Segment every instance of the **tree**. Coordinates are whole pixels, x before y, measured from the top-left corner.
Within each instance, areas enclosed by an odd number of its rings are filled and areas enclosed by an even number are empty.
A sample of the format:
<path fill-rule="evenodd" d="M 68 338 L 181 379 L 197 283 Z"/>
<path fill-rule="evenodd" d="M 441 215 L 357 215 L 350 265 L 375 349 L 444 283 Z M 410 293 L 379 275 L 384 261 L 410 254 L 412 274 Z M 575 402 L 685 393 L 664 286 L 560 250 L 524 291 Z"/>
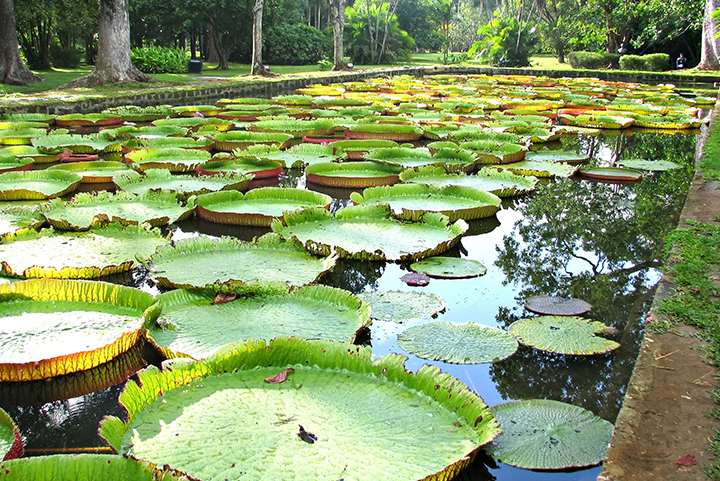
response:
<path fill-rule="evenodd" d="M 15 20 L 14 8 L 12 0 L 0 0 L 0 83 L 19 85 L 26 85 L 30 83 L 43 81 L 44 79 L 30 71 L 23 63 L 19 53 Z"/>
<path fill-rule="evenodd" d="M 343 40 L 345 21 L 345 0 L 330 0 L 330 5 L 333 34 L 333 70 L 342 70 L 346 68 L 344 60 L 344 44 Z"/>
<path fill-rule="evenodd" d="M 409 52 L 414 46 L 414 40 L 404 31 L 400 29 L 395 11 L 398 0 L 392 0 L 392 4 L 387 2 L 376 4 L 368 0 L 356 0 L 355 5 L 346 9 L 348 20 L 346 27 L 344 40 L 349 54 L 355 63 L 363 63 L 377 64 L 409 58 Z"/>
<path fill-rule="evenodd" d="M 72 81 L 62 86 L 64 88 L 90 87 L 113 83 L 136 82 L 152 82 L 153 78 L 141 72 L 132 64 L 131 57 L 129 11 L 129 5 L 128 0 L 100 0 L 99 5 L 98 28 L 99 39 L 97 60 L 93 71 L 89 74 Z"/>
<path fill-rule="evenodd" d="M 701 56 L 700 63 L 696 68 L 704 70 L 720 70 L 720 47 L 718 37 L 718 26 L 716 20 L 716 13 L 720 7 L 720 0 L 705 0 L 705 6 L 703 22 L 702 37 Z"/>
<path fill-rule="evenodd" d="M 252 45 L 251 75 L 258 75 L 269 76 L 274 75 L 262 64 L 262 34 L 263 16 L 264 0 L 255 0 L 253 11 Z"/>

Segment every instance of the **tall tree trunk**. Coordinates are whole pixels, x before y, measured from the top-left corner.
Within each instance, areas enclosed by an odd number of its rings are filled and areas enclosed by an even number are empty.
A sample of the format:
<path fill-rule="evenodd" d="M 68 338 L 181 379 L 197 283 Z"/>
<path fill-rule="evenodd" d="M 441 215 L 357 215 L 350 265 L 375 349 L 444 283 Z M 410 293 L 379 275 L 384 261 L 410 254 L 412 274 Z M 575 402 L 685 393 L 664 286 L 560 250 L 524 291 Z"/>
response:
<path fill-rule="evenodd" d="M 251 75 L 257 75 L 270 76 L 274 75 L 263 65 L 262 58 L 262 21 L 264 4 L 264 0 L 255 0 L 253 11 L 252 44 Z"/>
<path fill-rule="evenodd" d="M 720 7 L 720 0 L 705 0 L 705 8 L 703 22 L 701 54 L 700 64 L 695 68 L 703 70 L 720 70 L 720 49 L 719 40 L 716 36 L 718 29 L 717 21 L 712 18 L 712 13 Z"/>
<path fill-rule="evenodd" d="M 558 63 L 562 64 L 565 63 L 565 60 L 564 45 L 561 39 L 559 38 L 557 39 L 556 40 L 556 51 L 557 55 Z"/>
<path fill-rule="evenodd" d="M 88 75 L 65 84 L 60 88 L 90 87 L 113 83 L 140 82 L 153 82 L 153 78 L 141 72 L 132 64 L 131 57 L 129 11 L 129 0 L 100 0 L 99 5 L 98 30 L 99 38 L 97 59 L 93 71 Z"/>
<path fill-rule="evenodd" d="M 18 47 L 13 0 L 0 0 L 0 83 L 16 85 L 26 85 L 30 83 L 43 81 L 44 79 L 30 71 L 23 63 L 19 53 Z"/>
<path fill-rule="evenodd" d="M 346 68 L 344 60 L 344 48 L 343 37 L 345 21 L 345 0 L 330 0 L 331 13 L 333 30 L 333 70 L 342 70 Z"/>

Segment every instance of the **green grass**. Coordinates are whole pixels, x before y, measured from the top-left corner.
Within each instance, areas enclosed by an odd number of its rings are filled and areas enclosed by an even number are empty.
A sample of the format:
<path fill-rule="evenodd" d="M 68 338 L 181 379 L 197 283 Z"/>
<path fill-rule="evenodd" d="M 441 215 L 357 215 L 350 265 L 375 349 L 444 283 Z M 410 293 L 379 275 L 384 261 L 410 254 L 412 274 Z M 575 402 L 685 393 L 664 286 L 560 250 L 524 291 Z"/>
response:
<path fill-rule="evenodd" d="M 710 134 L 703 149 L 703 154 L 700 165 L 700 168 L 706 178 L 710 180 L 720 180 L 720 129 L 716 123 L 711 126 Z"/>

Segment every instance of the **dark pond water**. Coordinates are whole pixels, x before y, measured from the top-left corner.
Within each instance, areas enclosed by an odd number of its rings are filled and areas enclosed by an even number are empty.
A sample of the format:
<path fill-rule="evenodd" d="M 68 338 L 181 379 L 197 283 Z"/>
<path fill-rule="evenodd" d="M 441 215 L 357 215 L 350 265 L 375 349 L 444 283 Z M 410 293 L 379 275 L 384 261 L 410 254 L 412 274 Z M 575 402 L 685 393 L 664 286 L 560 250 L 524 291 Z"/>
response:
<path fill-rule="evenodd" d="M 437 319 L 461 323 L 472 322 L 504 328 L 516 320 L 530 315 L 522 308 L 526 296 L 545 295 L 582 298 L 595 306 L 588 316 L 616 328 L 621 348 L 607 355 L 585 357 L 554 355 L 522 346 L 511 358 L 494 364 L 460 365 L 432 362 L 473 388 L 491 406 L 514 400 L 534 398 L 554 399 L 581 406 L 614 423 L 644 334 L 643 322 L 661 274 L 658 269 L 664 235 L 676 225 L 694 169 L 696 135 L 626 132 L 621 135 L 569 138 L 550 147 L 589 153 L 596 164 L 607 165 L 621 158 L 666 159 L 682 164 L 682 169 L 647 174 L 640 183 L 623 185 L 568 179 L 548 183 L 532 195 L 505 200 L 501 211 L 493 218 L 471 223 L 470 231 L 450 254 L 480 261 L 488 268 L 486 276 L 461 280 L 434 280 L 426 287 L 409 287 L 400 280 L 408 266 L 391 263 L 340 262 L 321 282 L 357 293 L 392 290 L 415 290 L 436 294 L 445 300 L 448 308 Z M 89 451 L 102 444 L 95 433 L 103 415 L 124 415 L 116 400 L 125 382 L 121 381 L 149 362 L 161 361 L 147 346 L 141 346 L 116 361 L 87 372 L 34 383 L 0 383 L 0 405 L 14 418 L 27 438 L 28 454 Z M 588 481 L 597 478 L 600 468 L 554 473 L 523 470 L 480 460 L 459 479 L 486 480 Z M 268 230 L 228 227 L 192 219 L 170 227 L 175 239 L 195 235 L 231 235 L 247 240 Z M 377 321 L 372 327 L 372 354 L 380 356 L 390 352 L 406 353 L 396 344 L 398 331 L 429 320 L 416 320 L 401 325 Z M 116 280 L 157 292 L 140 268 L 129 278 Z M 302 171 L 288 171 L 280 181 L 283 186 L 306 187 Z M 333 210 L 347 205 L 349 192 L 333 191 Z M 407 369 L 414 370 L 428 362 L 408 354 Z"/>

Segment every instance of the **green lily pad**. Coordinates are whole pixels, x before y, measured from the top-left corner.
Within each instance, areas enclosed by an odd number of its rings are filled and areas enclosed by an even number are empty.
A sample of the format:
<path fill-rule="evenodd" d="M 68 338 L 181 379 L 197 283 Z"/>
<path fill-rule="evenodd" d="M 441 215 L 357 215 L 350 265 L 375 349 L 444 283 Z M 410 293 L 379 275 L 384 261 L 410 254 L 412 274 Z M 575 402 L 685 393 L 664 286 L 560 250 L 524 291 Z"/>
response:
<path fill-rule="evenodd" d="M 229 347 L 204 363 L 177 363 L 160 373 L 156 367 L 139 372 L 142 388 L 132 383 L 119 398 L 130 414 L 127 424 L 116 418 L 105 418 L 100 432 L 117 451 L 130 446 L 128 454 L 172 467 L 200 479 L 237 479 L 241 477 L 276 479 L 449 479 L 456 475 L 499 430 L 483 401 L 459 381 L 427 365 L 416 374 L 405 371 L 401 357 L 391 354 L 372 363 L 369 349 L 330 342 L 280 338 L 269 343 L 255 341 Z M 277 384 L 264 383 L 286 368 L 291 369 L 287 381 Z M 218 439 L 217 427 L 223 428 Z"/>
<path fill-rule="evenodd" d="M 501 199 L 493 194 L 469 187 L 453 186 L 440 187 L 435 185 L 417 184 L 398 184 L 400 185 L 375 187 L 365 189 L 362 194 L 355 192 L 351 193 L 351 200 L 356 204 L 387 204 L 397 218 L 405 220 L 419 220 L 426 212 L 435 212 L 445 214 L 452 223 L 459 219 L 469 220 L 490 217 L 496 214 L 500 209 Z"/>
<path fill-rule="evenodd" d="M 426 274 L 431 277 L 452 279 L 455 278 L 470 278 L 484 275 L 487 271 L 486 267 L 479 262 L 471 259 L 465 259 L 454 257 L 433 256 L 414 263 L 409 266 L 412 271 Z"/>
<path fill-rule="evenodd" d="M 211 159 L 210 153 L 205 151 L 200 150 L 179 148 L 160 148 L 140 149 L 126 154 L 126 158 L 130 161 L 138 165 L 141 171 L 153 169 L 166 169 L 172 172 L 195 172 L 198 167 Z"/>
<path fill-rule="evenodd" d="M 156 324 L 148 327 L 148 337 L 170 357 L 191 357 L 197 359 L 206 357 L 227 343 L 251 339 L 270 339 L 283 335 L 315 339 L 326 339 L 339 342 L 353 342 L 360 330 L 370 325 L 370 307 L 348 291 L 321 285 L 299 287 L 289 292 L 287 286 L 264 289 L 249 287 L 233 301 L 219 304 L 214 304 L 215 294 L 195 291 L 173 290 L 157 297 L 163 308 L 161 317 Z"/>
<path fill-rule="evenodd" d="M 638 171 L 629 169 L 613 167 L 584 167 L 577 172 L 582 176 L 591 179 L 621 182 L 636 182 L 642 180 L 642 173 Z"/>
<path fill-rule="evenodd" d="M 0 129 L 0 145 L 32 145 L 35 139 L 39 139 L 47 137 L 47 127 L 41 128 L 14 128 Z"/>
<path fill-rule="evenodd" d="M 66 150 L 70 150 L 74 153 L 79 154 L 90 154 L 116 152 L 121 151 L 121 142 L 116 140 L 109 140 L 104 136 L 100 134 L 89 135 L 65 134 L 63 135 L 51 135 L 33 138 L 32 145 L 45 153 L 61 153 Z"/>
<path fill-rule="evenodd" d="M 99 223 L 118 222 L 128 225 L 145 223 L 155 227 L 163 226 L 189 217 L 195 208 L 194 199 L 185 206 L 180 204 L 175 193 L 171 192 L 147 192 L 139 196 L 128 192 L 122 192 L 115 193 L 108 192 L 90 193 L 80 193 L 68 203 L 58 200 L 50 204 L 42 214 L 54 228 L 65 230 L 86 230 Z"/>
<path fill-rule="evenodd" d="M 557 150 L 555 151 L 551 151 L 529 152 L 526 156 L 524 160 L 538 162 L 551 162 L 570 163 L 572 164 L 588 162 L 589 156 L 585 154 Z"/>
<path fill-rule="evenodd" d="M 409 142 L 419 140 L 423 135 L 423 129 L 412 125 L 390 124 L 357 124 L 345 129 L 345 139 L 386 140 L 401 142 Z"/>
<path fill-rule="evenodd" d="M 398 143 L 391 140 L 367 139 L 348 139 L 331 143 L 336 154 L 345 154 L 351 160 L 358 160 L 362 159 L 365 153 L 371 150 L 381 148 L 389 148 L 398 147 Z"/>
<path fill-rule="evenodd" d="M 149 231 L 141 227 L 131 226 L 126 228 L 116 225 L 112 225 L 105 228 L 79 233 L 68 233 L 56 234 L 51 228 L 38 233 L 30 232 L 19 234 L 0 245 L 0 256 L 3 272 L 7 275 L 27 278 L 38 277 L 91 279 L 127 271 L 133 268 L 136 258 L 148 259 L 159 246 L 169 244 L 169 240 L 164 237 L 157 231 Z"/>
<path fill-rule="evenodd" d="M 511 356 L 517 349 L 519 342 L 504 330 L 484 326 L 474 323 L 458 324 L 447 322 L 433 322 L 412 327 L 400 333 L 398 337 L 398 344 L 402 349 L 423 359 L 437 360 L 458 364 L 472 364 L 496 362 Z"/>
<path fill-rule="evenodd" d="M 477 140 L 479 141 L 462 142 L 459 147 L 462 149 L 468 150 L 476 154 L 479 164 L 507 164 L 520 161 L 524 159 L 528 150 L 526 147 L 513 143 L 507 142 L 485 141 Z"/>
<path fill-rule="evenodd" d="M 74 191 L 82 180 L 82 176 L 76 173 L 57 171 L 38 170 L 34 171 L 9 172 L 0 174 L 0 201 L 11 200 L 26 200 L 49 199 L 59 197 Z"/>
<path fill-rule="evenodd" d="M 172 108 L 166 105 L 162 105 L 143 107 L 132 105 L 127 105 L 123 106 L 113 107 L 104 110 L 103 113 L 107 113 L 121 116 L 124 121 L 133 122 L 147 122 L 171 116 L 173 112 Z"/>
<path fill-rule="evenodd" d="M 101 282 L 66 280 L 37 279 L 0 285 L 0 322 L 3 326 L 0 335 L 3 345 L 7 347 L 0 355 L 0 381 L 24 381 L 42 379 L 92 368 L 106 362 L 134 346 L 141 337 L 143 325 L 156 319 L 160 310 L 152 295 L 133 288 Z"/>
<path fill-rule="evenodd" d="M 535 313 L 544 315 L 567 316 L 574 316 L 583 314 L 591 310 L 593 306 L 589 303 L 580 299 L 554 297 L 552 296 L 534 296 L 526 298 L 524 307 L 528 310 Z"/>
<path fill-rule="evenodd" d="M 161 248 L 151 260 L 150 272 L 163 288 L 199 288 L 236 281 L 245 282 L 282 282 L 292 286 L 301 286 L 315 282 L 335 265 L 335 257 L 317 258 L 309 254 L 302 245 L 296 242 L 282 240 L 277 234 L 270 233 L 259 238 L 250 243 L 246 243 L 230 238 L 223 238 L 219 241 L 206 238 L 195 238 L 177 242 L 174 246 Z"/>
<path fill-rule="evenodd" d="M 254 175 L 256 180 L 280 176 L 283 171 L 281 163 L 272 161 L 265 161 L 254 158 L 216 158 L 198 167 L 198 174 L 203 175 L 213 175 L 227 173 L 234 173 L 243 175 L 250 174 Z"/>
<path fill-rule="evenodd" d="M 23 437 L 13 421 L 6 411 L 0 408 L 0 455 L 2 458 L 3 462 L 21 457 L 24 452 L 24 446 Z"/>
<path fill-rule="evenodd" d="M 376 162 L 348 162 L 344 163 L 326 162 L 306 166 L 306 171 L 307 182 L 326 186 L 348 188 L 363 188 L 394 184 L 399 180 L 399 175 L 403 167 Z"/>
<path fill-rule="evenodd" d="M 682 167 L 680 164 L 665 160 L 654 160 L 632 159 L 622 160 L 617 162 L 617 165 L 622 168 L 650 171 L 664 171 L 673 170 Z"/>
<path fill-rule="evenodd" d="M 75 127 L 98 126 L 104 126 L 120 124 L 122 123 L 122 117 L 116 114 L 106 113 L 89 113 L 87 114 L 75 113 L 71 114 L 61 115 L 56 118 L 56 125 L 62 127 Z"/>
<path fill-rule="evenodd" d="M 124 172 L 132 171 L 131 167 L 121 162 L 111 161 L 84 161 L 82 162 L 75 162 L 51 166 L 46 170 L 51 171 L 62 171 L 75 173 L 82 176 L 82 183 L 103 183 L 112 182 L 114 176 Z"/>
<path fill-rule="evenodd" d="M 335 250 L 343 258 L 349 258 L 369 260 L 392 260 L 409 261 L 442 253 L 457 243 L 469 226 L 462 219 L 449 225 L 446 215 L 426 212 L 421 222 L 401 222 L 391 217 L 388 206 L 367 205 L 343 208 L 334 215 L 323 209 L 314 208 L 283 214 L 282 220 L 276 219 L 271 223 L 272 230 L 286 237 L 297 237 L 313 254 L 326 256 Z"/>
<path fill-rule="evenodd" d="M 266 187 L 250 190 L 245 194 L 235 191 L 225 191 L 200 195 L 197 199 L 198 206 L 197 211 L 198 217 L 213 222 L 238 225 L 269 226 L 272 220 L 282 216 L 284 212 L 292 212 L 309 206 L 328 207 L 332 200 L 330 196 L 309 190 L 277 187 Z"/>
<path fill-rule="evenodd" d="M 500 423 L 502 434 L 497 437 L 490 449 L 493 455 L 506 464 L 528 469 L 554 470 L 592 466 L 600 463 L 604 459 L 613 434 L 613 424 L 594 415 L 586 410 L 576 406 L 552 400 L 533 399 L 499 405 L 492 408 L 493 414 Z"/>
<path fill-rule="evenodd" d="M 589 355 L 606 353 L 619 347 L 617 342 L 595 335 L 609 328 L 605 324 L 574 316 L 540 316 L 534 318 L 522 319 L 511 324 L 509 330 L 520 342 L 537 349 L 560 354 L 581 355 Z"/>
<path fill-rule="evenodd" d="M 335 123 L 324 120 L 297 120 L 292 118 L 287 120 L 263 120 L 250 123 L 247 127 L 248 131 L 275 133 L 284 133 L 293 135 L 293 137 L 300 139 L 306 136 L 321 136 L 331 134 L 335 128 Z"/>
<path fill-rule="evenodd" d="M 148 138 L 137 138 L 124 141 L 122 145 L 123 151 L 129 152 L 142 149 L 157 149 L 178 148 L 200 150 L 211 150 L 213 146 L 213 140 L 208 138 L 200 138 L 196 139 L 188 137 L 150 137 Z"/>
<path fill-rule="evenodd" d="M 188 480 L 187 476 L 182 475 L 171 470 L 161 470 L 151 463 L 116 455 L 89 454 L 60 455 L 38 456 L 11 460 L 3 462 L 0 466 L 1 471 L 0 478 L 11 480 L 44 481 L 76 481 L 86 479 L 102 479 L 106 481 L 123 481 L 127 480 L 148 481 L 157 481 Z"/>
<path fill-rule="evenodd" d="M 10 206 L 0 210 L 0 237 L 12 236 L 23 230 L 30 229 L 39 229 L 44 223 L 44 218 L 39 214 L 35 208 L 24 206 Z"/>
<path fill-rule="evenodd" d="M 169 191 L 177 193 L 180 200 L 185 201 L 191 196 L 226 190 L 246 191 L 254 176 L 250 174 L 243 174 L 229 173 L 218 175 L 197 176 L 185 175 L 173 175 L 168 169 L 150 169 L 141 175 L 133 171 L 114 176 L 113 181 L 118 188 L 125 191 L 140 195 L 148 191 L 152 192 Z"/>
<path fill-rule="evenodd" d="M 400 174 L 400 179 L 404 182 L 445 186 L 452 185 L 469 187 L 488 192 L 502 198 L 521 195 L 536 190 L 538 183 L 538 179 L 532 176 L 518 175 L 511 172 L 490 167 L 481 168 L 474 176 L 461 173 L 448 173 L 443 167 L 427 166 L 411 170 L 407 170 Z"/>
<path fill-rule="evenodd" d="M 211 117 L 180 117 L 176 118 L 165 118 L 152 121 L 152 125 L 157 126 L 176 126 L 189 128 L 196 131 L 205 127 L 210 127 L 212 131 L 227 131 L 235 127 L 234 123 L 230 121 Z"/>
<path fill-rule="evenodd" d="M 218 133 L 211 136 L 214 142 L 215 149 L 221 151 L 230 152 L 236 149 L 244 149 L 253 145 L 262 145 L 275 146 L 283 149 L 289 146 L 294 135 L 282 132 L 274 133 L 270 132 L 236 131 L 229 131 L 231 132 Z"/>
<path fill-rule="evenodd" d="M 552 162 L 521 161 L 496 167 L 507 170 L 519 175 L 531 175 L 540 178 L 562 177 L 569 178 L 579 170 L 580 166 L 578 165 L 563 164 Z"/>
<path fill-rule="evenodd" d="M 32 164 L 34 163 L 34 159 L 30 157 L 18 157 L 14 156 L 0 155 L 0 172 L 27 171 L 32 169 Z"/>
<path fill-rule="evenodd" d="M 444 300 L 433 294 L 425 293 L 414 291 L 379 291 L 371 293 L 364 293 L 359 295 L 360 298 L 370 303 L 372 309 L 371 314 L 373 319 L 401 323 L 411 320 L 425 318 L 433 318 L 445 310 L 446 305 Z"/>
<path fill-rule="evenodd" d="M 300 168 L 317 164 L 330 162 L 339 158 L 334 153 L 333 147 L 329 145 L 322 145 L 303 143 L 289 148 L 285 151 L 261 154 L 257 154 L 257 157 L 263 160 L 267 160 L 279 162 L 285 167 Z"/>

